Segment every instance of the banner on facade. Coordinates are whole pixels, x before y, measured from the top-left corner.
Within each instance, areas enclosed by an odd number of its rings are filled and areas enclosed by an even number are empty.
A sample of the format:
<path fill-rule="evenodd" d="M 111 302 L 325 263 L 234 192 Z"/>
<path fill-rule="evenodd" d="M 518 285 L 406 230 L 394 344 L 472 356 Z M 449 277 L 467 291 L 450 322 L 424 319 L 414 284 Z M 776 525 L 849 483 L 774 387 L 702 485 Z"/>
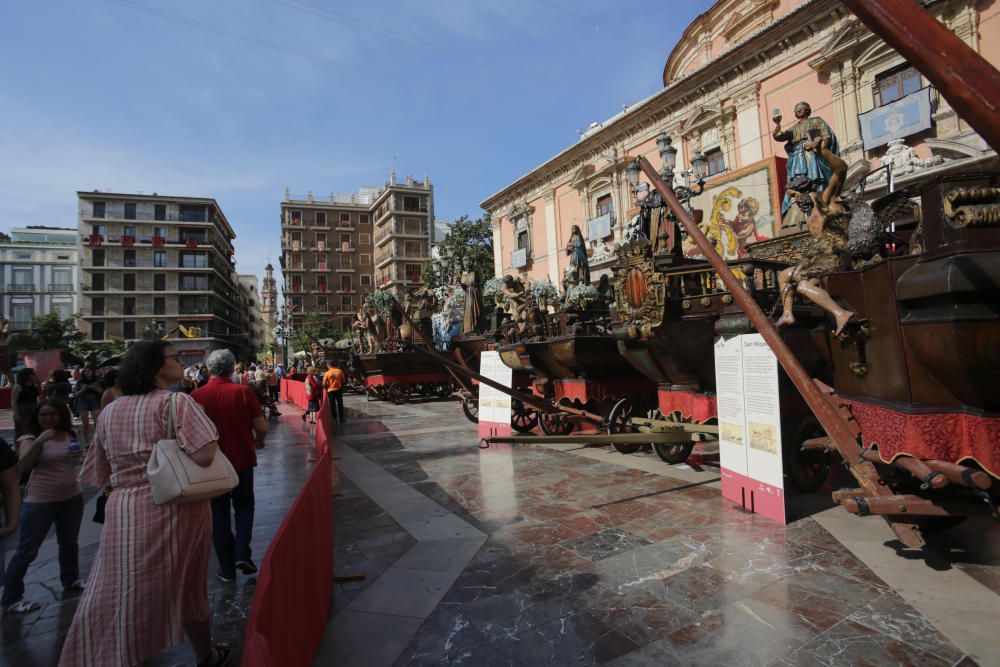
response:
<path fill-rule="evenodd" d="M 932 113 L 930 87 L 926 87 L 899 99 L 859 115 L 864 150 L 871 150 L 888 144 L 891 140 L 904 138 L 932 128 Z"/>
<path fill-rule="evenodd" d="M 761 514 L 781 523 L 785 522 L 780 410 L 777 360 L 770 348 L 758 333 L 738 336 L 721 337 L 716 341 L 715 350 L 721 474 L 723 496 L 751 511 Z"/>
<path fill-rule="evenodd" d="M 598 217 L 588 221 L 588 240 L 597 240 L 606 238 L 611 235 L 611 213 L 607 213 Z"/>

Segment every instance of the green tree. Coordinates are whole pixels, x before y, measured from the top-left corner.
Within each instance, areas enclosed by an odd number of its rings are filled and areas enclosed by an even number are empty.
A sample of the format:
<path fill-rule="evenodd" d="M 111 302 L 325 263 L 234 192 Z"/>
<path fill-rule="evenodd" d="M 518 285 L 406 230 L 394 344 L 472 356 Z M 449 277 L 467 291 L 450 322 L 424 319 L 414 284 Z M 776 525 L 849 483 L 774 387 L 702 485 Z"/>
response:
<path fill-rule="evenodd" d="M 84 340 L 84 334 L 77 328 L 76 321 L 78 314 L 74 314 L 62 320 L 56 312 L 34 316 L 28 330 L 11 336 L 10 348 L 20 350 L 52 350 L 73 349 L 75 345 Z"/>
<path fill-rule="evenodd" d="M 305 320 L 301 326 L 294 330 L 293 335 L 289 337 L 289 344 L 294 352 L 303 351 L 311 353 L 314 345 L 324 339 L 335 339 L 338 335 L 338 330 L 331 319 L 317 312 L 312 312 L 307 315 Z"/>
<path fill-rule="evenodd" d="M 452 223 L 448 233 L 442 241 L 437 244 L 438 252 L 443 261 L 438 268 L 432 262 L 427 262 L 422 276 L 423 282 L 433 288 L 448 282 L 450 271 L 460 271 L 466 259 L 471 259 L 477 273 L 480 287 L 488 280 L 494 276 L 493 241 L 492 229 L 489 214 L 485 214 L 481 218 L 474 220 L 465 215 Z"/>

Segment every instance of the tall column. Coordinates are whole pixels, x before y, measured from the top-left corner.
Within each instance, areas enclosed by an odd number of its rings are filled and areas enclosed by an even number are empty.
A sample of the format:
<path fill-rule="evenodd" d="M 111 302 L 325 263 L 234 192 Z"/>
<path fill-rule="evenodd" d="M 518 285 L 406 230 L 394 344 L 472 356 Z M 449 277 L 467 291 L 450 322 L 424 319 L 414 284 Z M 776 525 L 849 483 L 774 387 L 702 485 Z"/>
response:
<path fill-rule="evenodd" d="M 501 229 L 502 217 L 496 217 L 491 219 L 491 223 L 493 239 L 494 269 L 496 276 L 502 276 L 504 264 L 503 261 L 503 254 L 504 250 L 502 246 L 501 237 Z"/>
<path fill-rule="evenodd" d="M 544 196 L 544 207 L 546 242 L 546 254 L 548 265 L 548 276 L 550 281 L 555 285 L 559 285 L 560 281 L 558 261 L 559 256 L 557 234 L 557 225 L 555 207 L 555 190 L 547 192 Z"/>
<path fill-rule="evenodd" d="M 841 144 L 841 150 L 849 164 L 862 158 L 863 154 L 858 117 L 859 108 L 858 99 L 858 91 L 859 81 L 854 68 L 853 61 L 849 59 L 843 65 L 842 74 L 844 126 L 845 137 Z"/>
<path fill-rule="evenodd" d="M 739 159 L 737 164 L 730 165 L 742 167 L 763 159 L 763 146 L 762 141 L 766 138 L 761 136 L 761 128 L 759 116 L 759 85 L 756 81 L 733 94 L 735 106 L 735 123 L 738 130 L 739 144 L 737 154 Z"/>

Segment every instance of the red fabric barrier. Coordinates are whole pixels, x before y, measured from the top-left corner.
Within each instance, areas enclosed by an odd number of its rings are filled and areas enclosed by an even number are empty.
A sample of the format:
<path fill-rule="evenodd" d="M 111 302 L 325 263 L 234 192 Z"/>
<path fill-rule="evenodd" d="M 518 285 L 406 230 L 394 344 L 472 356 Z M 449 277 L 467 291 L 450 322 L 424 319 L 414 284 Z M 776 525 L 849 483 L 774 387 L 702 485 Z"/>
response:
<path fill-rule="evenodd" d="M 12 391 L 10 387 L 0 388 L 0 409 L 11 409 L 11 391 Z"/>
<path fill-rule="evenodd" d="M 317 464 L 278 530 L 263 558 L 248 622 L 241 663 L 243 667 L 300 666 L 312 665 L 316 651 L 322 639 L 332 599 L 334 537 L 333 532 L 332 482 L 332 465 L 329 453 L 329 409 L 324 398 L 316 431 Z M 293 393 L 297 382 L 282 381 L 282 395 L 285 396 L 285 383 Z"/>
<path fill-rule="evenodd" d="M 281 395 L 284 400 L 297 406 L 305 410 L 308 406 L 308 399 L 305 384 L 305 382 L 283 378 L 281 381 Z"/>

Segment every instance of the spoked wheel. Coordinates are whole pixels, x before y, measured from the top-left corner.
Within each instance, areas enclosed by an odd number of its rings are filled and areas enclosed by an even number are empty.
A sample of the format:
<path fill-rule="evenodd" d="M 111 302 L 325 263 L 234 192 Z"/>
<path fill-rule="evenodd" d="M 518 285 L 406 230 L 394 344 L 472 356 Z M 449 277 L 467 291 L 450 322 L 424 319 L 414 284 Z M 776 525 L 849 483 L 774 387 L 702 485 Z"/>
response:
<path fill-rule="evenodd" d="M 802 449 L 802 443 L 809 439 L 824 436 L 824 431 L 816 421 L 810 417 L 803 421 L 795 431 L 785 450 L 785 471 L 793 485 L 799 492 L 810 493 L 820 488 L 829 476 L 831 464 L 829 454 L 821 449 Z"/>
<path fill-rule="evenodd" d="M 387 391 L 387 396 L 390 401 L 397 405 L 401 405 L 407 402 L 410 397 L 410 387 L 399 381 L 394 381 L 389 387 Z"/>
<path fill-rule="evenodd" d="M 449 398 L 453 392 L 453 388 L 450 382 L 440 382 L 436 388 L 436 394 L 440 399 Z"/>
<path fill-rule="evenodd" d="M 543 413 L 538 416 L 538 421 L 543 433 L 550 436 L 567 435 L 573 431 L 574 424 L 566 418 L 565 414 L 558 412 L 556 413 Z"/>
<path fill-rule="evenodd" d="M 653 449 L 661 460 L 670 464 L 677 464 L 685 462 L 693 450 L 695 443 L 691 441 L 680 443 L 653 443 Z M 650 412 L 649 418 L 660 420 L 665 419 L 659 409 Z M 668 421 L 678 421 L 672 417 Z M 687 420 L 680 419 L 683 422 Z"/>
<path fill-rule="evenodd" d="M 523 434 L 530 433 L 535 426 L 538 425 L 539 419 L 537 411 L 527 406 L 520 399 L 512 399 L 511 404 L 511 426 L 516 431 Z"/>
<path fill-rule="evenodd" d="M 467 397 L 462 400 L 462 408 L 465 415 L 471 422 L 476 423 L 479 421 L 478 414 L 479 411 L 478 398 L 474 396 Z"/>
<path fill-rule="evenodd" d="M 609 414 L 608 421 L 608 430 L 611 435 L 638 432 L 631 424 L 631 419 L 635 406 L 632 400 L 628 398 L 623 398 L 616 403 Z M 613 447 L 619 452 L 625 454 L 635 453 L 640 447 L 640 443 L 613 443 Z"/>

